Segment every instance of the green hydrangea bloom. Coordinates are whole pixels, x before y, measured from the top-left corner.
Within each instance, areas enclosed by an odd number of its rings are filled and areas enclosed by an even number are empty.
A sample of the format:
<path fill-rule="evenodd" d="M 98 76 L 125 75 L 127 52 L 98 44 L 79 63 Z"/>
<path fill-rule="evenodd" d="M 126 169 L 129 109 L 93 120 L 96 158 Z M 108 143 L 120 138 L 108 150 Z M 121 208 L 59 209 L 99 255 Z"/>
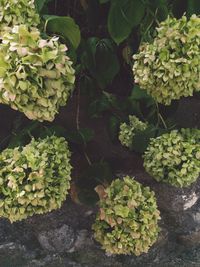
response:
<path fill-rule="evenodd" d="M 136 133 L 142 131 L 143 131 L 148 127 L 148 123 L 145 123 L 139 120 L 136 116 L 132 115 L 129 115 L 129 124 L 125 123 L 121 123 L 120 127 L 119 138 L 120 141 L 122 145 L 127 147 L 131 149 L 132 147 L 133 139 Z"/>
<path fill-rule="evenodd" d="M 178 19 L 168 17 L 165 21 L 161 23 L 157 29 L 157 35 L 153 41 L 153 43 L 143 43 L 139 49 L 139 53 L 133 56 L 134 61 L 133 70 L 136 84 L 137 82 L 141 88 L 146 89 L 149 94 L 158 102 L 166 105 L 170 104 L 172 100 L 179 99 L 182 97 L 192 96 L 194 91 L 200 91 L 200 49 L 199 51 L 200 43 L 200 18 L 193 14 L 188 21 L 185 15 Z"/>
<path fill-rule="evenodd" d="M 72 63 L 66 55 L 66 46 L 58 42 L 58 38 L 54 37 L 47 39 L 42 39 L 40 36 L 40 32 L 35 28 L 28 29 L 26 25 L 14 26 L 12 31 L 4 34 L 2 38 L 2 43 L 0 47 L 0 102 L 9 105 L 14 109 L 21 111 L 30 119 L 41 121 L 52 121 L 60 106 L 64 106 L 72 91 L 75 79 L 74 70 L 72 67 Z"/>
<path fill-rule="evenodd" d="M 67 191 L 70 186 L 70 175 L 71 171 L 70 158 L 70 152 L 68 148 L 68 145 L 64 138 L 60 138 L 53 136 L 37 140 L 33 139 L 29 144 L 24 147 L 17 147 L 13 149 L 5 149 L 0 155 L 0 217 L 8 218 L 12 222 L 24 219 L 35 214 L 42 214 L 60 208 L 62 203 L 66 199 Z"/>
<path fill-rule="evenodd" d="M 40 21 L 39 15 L 37 14 L 34 2 L 34 0 L 0 0 L 0 34 L 8 28 L 6 27 L 11 27 L 11 28 L 16 25 L 25 24 L 32 27 L 35 26 L 39 25 Z"/>
<path fill-rule="evenodd" d="M 126 175 L 122 180 L 118 179 L 112 182 L 112 183 L 105 191 L 99 203 L 100 210 L 98 214 L 95 222 L 92 227 L 94 231 L 94 236 L 97 241 L 101 243 L 102 247 L 109 253 L 114 254 L 132 254 L 139 255 L 144 252 L 147 252 L 157 239 L 159 231 L 158 222 L 160 218 L 154 194 L 149 188 L 143 186 L 132 178 Z"/>
<path fill-rule="evenodd" d="M 144 155 L 144 166 L 147 172 L 158 181 L 165 182 L 177 187 L 186 187 L 196 181 L 199 176 L 200 172 L 200 130 L 196 129 L 183 129 L 179 132 L 175 130 L 153 139 L 151 139 L 150 143 Z"/>

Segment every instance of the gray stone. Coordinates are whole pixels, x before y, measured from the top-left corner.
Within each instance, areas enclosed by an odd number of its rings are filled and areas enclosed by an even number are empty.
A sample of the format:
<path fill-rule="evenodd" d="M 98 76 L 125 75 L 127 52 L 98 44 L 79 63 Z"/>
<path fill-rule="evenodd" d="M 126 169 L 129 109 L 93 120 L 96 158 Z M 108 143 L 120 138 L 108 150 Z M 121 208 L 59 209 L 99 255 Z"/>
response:
<path fill-rule="evenodd" d="M 192 232 L 188 234 L 183 235 L 179 235 L 177 238 L 178 241 L 185 246 L 189 246 L 188 247 L 192 246 L 196 246 L 200 244 L 200 231 L 196 231 Z"/>
<path fill-rule="evenodd" d="M 72 252 L 84 249 L 86 247 L 92 247 L 90 246 L 94 245 L 94 241 L 93 241 L 91 232 L 87 231 L 89 230 L 83 229 L 77 232 L 77 236 L 76 241 L 75 240 L 73 247 L 68 251 L 71 252 Z"/>
<path fill-rule="evenodd" d="M 63 225 L 62 227 L 56 229 L 52 229 L 47 231 L 44 231 L 38 234 L 38 240 L 42 248 L 47 251 L 51 252 L 55 252 L 60 253 L 65 252 L 71 249 L 73 246 L 75 239 L 75 235 L 74 231 L 71 227 L 67 225 Z"/>

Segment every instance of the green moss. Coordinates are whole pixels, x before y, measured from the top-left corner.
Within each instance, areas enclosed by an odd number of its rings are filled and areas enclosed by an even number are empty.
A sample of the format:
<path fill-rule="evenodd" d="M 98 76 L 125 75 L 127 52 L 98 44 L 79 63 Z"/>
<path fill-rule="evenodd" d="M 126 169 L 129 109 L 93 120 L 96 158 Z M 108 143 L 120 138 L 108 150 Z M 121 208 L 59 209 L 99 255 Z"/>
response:
<path fill-rule="evenodd" d="M 153 245 L 157 238 L 159 230 L 158 221 L 160 219 L 155 197 L 154 192 L 150 191 L 149 187 L 145 187 L 127 175 L 123 180 L 118 179 L 112 182 L 112 183 L 105 191 L 99 203 L 100 210 L 97 216 L 95 223 L 93 224 L 94 236 L 97 241 L 101 243 L 103 249 L 112 254 L 132 254 L 139 255 L 144 252 L 148 252 L 149 248 Z"/>
<path fill-rule="evenodd" d="M 186 15 L 179 19 L 169 17 L 158 26 L 157 31 L 157 35 L 152 43 L 143 43 L 139 49 L 139 53 L 133 56 L 134 61 L 133 69 L 135 80 L 135 82 L 139 84 L 141 88 L 146 89 L 149 94 L 158 102 L 166 105 L 170 104 L 172 100 L 179 99 L 182 97 L 192 96 L 194 91 L 200 91 L 200 75 L 199 77 L 200 55 L 199 51 L 200 43 L 200 17 L 193 15 L 187 20 Z"/>
<path fill-rule="evenodd" d="M 144 155 L 144 166 L 147 172 L 158 181 L 165 182 L 177 187 L 184 187 L 188 186 L 197 180 L 199 176 L 200 172 L 200 146 L 199 142 L 200 138 L 200 130 L 196 129 L 183 129 L 179 132 L 176 130 L 174 130 L 169 133 L 164 134 L 154 139 L 152 139 Z"/>
<path fill-rule="evenodd" d="M 13 149 L 5 149 L 0 155 L 0 217 L 8 218 L 12 222 L 24 219 L 35 214 L 40 214 L 48 212 L 61 207 L 62 202 L 66 199 L 67 191 L 70 186 L 70 180 L 71 166 L 69 161 L 70 157 L 70 152 L 68 148 L 68 145 L 64 138 L 60 138 L 53 136 L 37 140 L 32 139 L 32 140 L 29 144 L 24 147 L 17 147 Z"/>

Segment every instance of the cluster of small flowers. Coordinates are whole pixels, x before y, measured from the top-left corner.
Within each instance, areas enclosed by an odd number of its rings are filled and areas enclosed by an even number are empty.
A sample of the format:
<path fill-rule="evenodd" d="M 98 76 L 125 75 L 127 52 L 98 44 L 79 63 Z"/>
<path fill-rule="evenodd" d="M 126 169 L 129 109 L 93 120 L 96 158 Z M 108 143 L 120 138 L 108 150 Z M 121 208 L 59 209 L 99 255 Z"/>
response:
<path fill-rule="evenodd" d="M 168 17 L 165 21 L 161 22 L 157 30 L 157 34 L 152 43 L 143 43 L 139 49 L 139 53 L 133 56 L 134 61 L 133 70 L 135 82 L 139 84 L 141 88 L 146 90 L 157 102 L 167 105 L 170 105 L 172 100 L 176 100 L 182 97 L 192 96 L 194 91 L 200 91 L 200 53 L 199 49 L 200 45 L 200 17 L 193 15 L 188 20 L 185 15 L 178 19 Z"/>
<path fill-rule="evenodd" d="M 0 103 L 7 104 L 12 108 L 23 112 L 29 119 L 41 121 L 52 121 L 57 113 L 60 106 L 64 106 L 72 92 L 75 80 L 75 72 L 72 66 L 72 62 L 66 54 L 67 47 L 59 42 L 58 37 L 49 37 L 43 39 L 38 28 L 40 23 L 39 15 L 37 13 L 33 0 L 28 1 L 22 0 L 12 0 L 8 1 L 4 0 L 0 0 L 0 90 Z"/>

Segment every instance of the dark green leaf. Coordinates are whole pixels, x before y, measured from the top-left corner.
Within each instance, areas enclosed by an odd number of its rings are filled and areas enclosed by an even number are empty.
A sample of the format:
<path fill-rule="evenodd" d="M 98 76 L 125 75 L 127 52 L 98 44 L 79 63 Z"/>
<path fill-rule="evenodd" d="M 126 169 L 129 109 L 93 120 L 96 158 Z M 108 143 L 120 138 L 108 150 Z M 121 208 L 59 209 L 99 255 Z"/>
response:
<path fill-rule="evenodd" d="M 120 125 L 120 121 L 117 117 L 113 116 L 111 116 L 109 120 L 109 123 L 108 128 L 109 134 L 111 138 L 111 140 L 114 140 L 118 138 L 119 127 Z"/>
<path fill-rule="evenodd" d="M 80 35 L 80 31 L 79 27 L 74 21 L 71 17 L 51 16 L 48 15 L 44 16 L 44 17 L 46 21 L 46 27 L 49 32 L 58 34 L 64 37 L 65 39 L 65 40 L 69 41 L 74 48 L 75 49 L 79 46 L 81 37 Z"/>
<path fill-rule="evenodd" d="M 101 4 L 109 2 L 111 0 L 99 0 L 99 4 L 100 2 Z"/>
<path fill-rule="evenodd" d="M 90 116 L 94 118 L 96 118 L 100 117 L 101 113 L 109 109 L 111 105 L 108 99 L 105 95 L 100 96 L 102 97 L 96 99 L 92 102 L 90 103 L 88 111 Z"/>
<path fill-rule="evenodd" d="M 198 0 L 188 0 L 187 3 L 187 14 L 189 17 L 193 14 L 199 15 L 200 13 L 200 1 Z"/>
<path fill-rule="evenodd" d="M 118 59 L 116 54 L 111 43 L 108 39 L 103 39 L 98 42 L 97 47 L 95 58 L 96 62 L 96 78 L 100 87 L 103 89 L 112 82 L 113 79 L 119 71 L 120 67 Z"/>
<path fill-rule="evenodd" d="M 67 131 L 66 135 L 65 136 L 68 141 L 73 143 L 80 144 L 84 144 L 84 145 L 93 139 L 94 135 L 94 131 L 92 129 L 88 128 L 80 128 L 82 129 L 71 131 Z"/>
<path fill-rule="evenodd" d="M 130 98 L 133 100 L 139 100 L 149 98 L 151 97 L 146 93 L 146 91 L 141 89 L 138 85 L 135 85 L 132 91 Z"/>
<path fill-rule="evenodd" d="M 82 63 L 92 76 L 96 79 L 99 86 L 103 89 L 112 82 L 113 79 L 119 71 L 120 65 L 112 43 L 109 39 L 104 39 L 100 40 L 97 38 L 89 38 L 85 44 L 85 48 L 81 59 Z"/>
<path fill-rule="evenodd" d="M 83 185 L 87 187 L 86 181 L 88 180 L 93 187 L 93 188 L 100 184 L 104 184 L 105 182 L 109 183 L 108 182 L 112 181 L 113 175 L 112 171 L 109 164 L 106 162 L 97 162 L 99 163 L 95 163 L 90 166 L 89 167 L 83 174 L 78 184 L 81 185 Z"/>
<path fill-rule="evenodd" d="M 43 138 L 44 138 L 51 135 L 55 135 L 59 137 L 62 137 L 66 135 L 66 129 L 61 126 L 57 125 L 53 125 L 55 126 L 47 127 L 43 126 L 40 130 L 38 134 L 38 137 Z"/>
<path fill-rule="evenodd" d="M 78 194 L 78 198 L 81 203 L 89 206 L 93 206 L 96 205 L 96 204 L 99 200 L 98 194 L 95 192 L 94 188 L 90 189 L 81 188 L 80 192 Z"/>
<path fill-rule="evenodd" d="M 108 29 L 111 36 L 116 43 L 119 44 L 127 38 L 131 32 L 133 28 L 134 27 L 138 25 L 143 17 L 145 12 L 145 6 L 141 0 L 113 0 L 111 3 L 111 7 L 109 12 L 108 21 Z"/>
<path fill-rule="evenodd" d="M 156 131 L 157 129 L 153 126 L 149 126 L 146 130 L 142 131 L 138 131 L 135 135 L 133 139 L 132 148 L 135 151 L 141 153 L 143 153 L 146 149 L 149 143 L 150 139 L 151 138 L 155 137 Z"/>
<path fill-rule="evenodd" d="M 78 196 L 80 201 L 85 204 L 90 205 L 95 205 L 96 203 L 99 199 L 98 195 L 95 191 L 95 188 L 97 185 L 108 184 L 112 181 L 113 177 L 113 174 L 109 164 L 106 162 L 99 162 L 93 164 L 86 169 L 82 176 L 78 178 L 77 184 L 78 188 L 82 189 L 79 191 L 81 191 Z"/>
<path fill-rule="evenodd" d="M 40 124 L 38 122 L 34 121 L 30 123 L 20 131 L 18 131 L 15 133 L 13 133 L 9 142 L 9 146 L 7 147 L 12 148 L 14 147 L 26 145 L 30 140 L 34 130 L 39 128 L 40 126 Z"/>
<path fill-rule="evenodd" d="M 97 44 L 99 40 L 98 38 L 94 37 L 90 38 L 84 43 L 84 49 L 82 53 L 81 62 L 82 60 L 82 65 L 90 72 L 92 76 L 95 76 L 96 70 L 95 72 L 96 66 L 95 56 L 96 52 Z"/>
<path fill-rule="evenodd" d="M 48 2 L 48 0 L 35 0 L 35 5 L 38 12 L 40 12 L 44 6 L 44 4 Z"/>

